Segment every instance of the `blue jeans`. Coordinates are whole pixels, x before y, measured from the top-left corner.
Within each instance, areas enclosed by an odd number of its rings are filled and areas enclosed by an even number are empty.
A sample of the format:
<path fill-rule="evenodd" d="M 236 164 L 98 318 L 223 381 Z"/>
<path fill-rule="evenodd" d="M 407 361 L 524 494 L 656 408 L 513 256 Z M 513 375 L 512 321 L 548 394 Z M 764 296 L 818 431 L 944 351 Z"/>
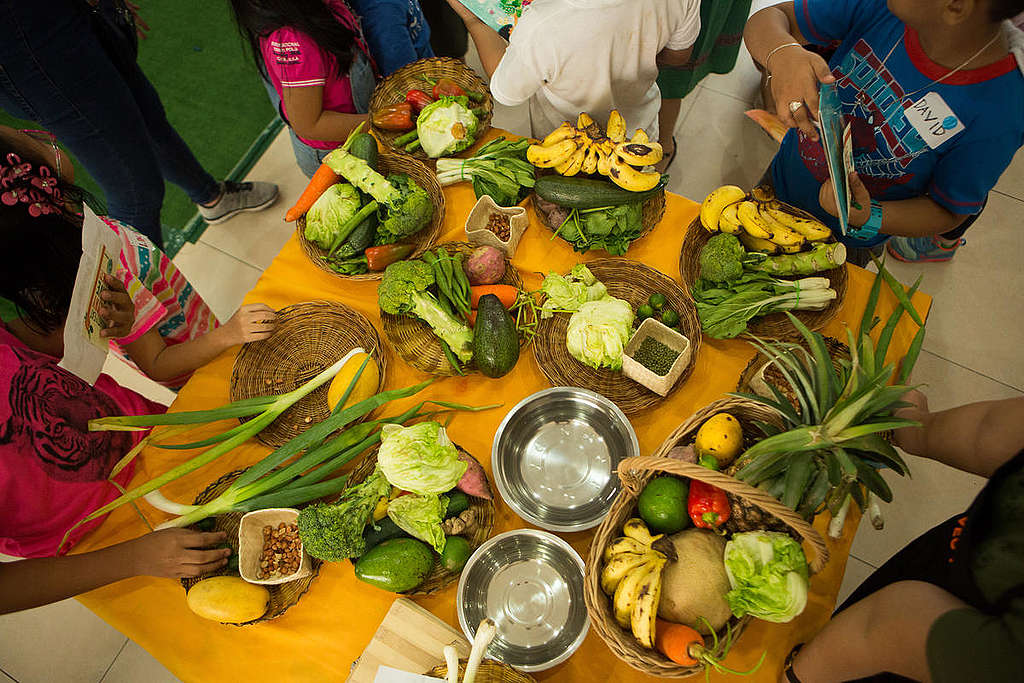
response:
<path fill-rule="evenodd" d="M 217 181 L 206 172 L 168 121 L 158 94 L 134 60 L 114 59 L 96 36 L 86 3 L 76 0 L 0 0 L 0 107 L 12 115 L 36 121 L 59 138 L 97 181 L 106 197 L 109 215 L 139 230 L 158 245 L 162 245 L 160 214 L 164 193 L 164 179 L 180 186 L 194 203 L 208 203 L 220 193 Z"/>

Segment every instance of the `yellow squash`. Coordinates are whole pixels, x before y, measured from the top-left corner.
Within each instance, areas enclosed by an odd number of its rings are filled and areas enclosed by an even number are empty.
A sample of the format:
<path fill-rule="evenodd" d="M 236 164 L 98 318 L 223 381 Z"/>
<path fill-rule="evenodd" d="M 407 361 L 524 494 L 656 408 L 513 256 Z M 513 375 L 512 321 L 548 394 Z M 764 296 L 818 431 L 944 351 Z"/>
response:
<path fill-rule="evenodd" d="M 339 401 L 366 357 L 365 351 L 355 354 L 346 362 L 330 384 L 328 391 L 328 404 L 332 411 Z M 380 378 L 377 363 L 372 360 L 367 364 L 348 399 L 345 406 L 350 406 L 373 396 L 378 393 L 378 387 Z"/>
<path fill-rule="evenodd" d="M 187 593 L 187 603 L 190 609 L 199 616 L 207 619 L 224 623 L 245 623 L 261 617 L 267 610 L 270 600 L 269 591 L 263 586 L 249 583 L 236 576 L 216 576 L 197 582 Z"/>

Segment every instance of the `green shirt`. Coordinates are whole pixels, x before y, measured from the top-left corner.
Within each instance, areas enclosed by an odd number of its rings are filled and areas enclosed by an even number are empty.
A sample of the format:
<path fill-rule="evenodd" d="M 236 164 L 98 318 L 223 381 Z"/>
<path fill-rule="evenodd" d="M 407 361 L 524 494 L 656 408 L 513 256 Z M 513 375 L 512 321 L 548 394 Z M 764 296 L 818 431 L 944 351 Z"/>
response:
<path fill-rule="evenodd" d="M 7 323 L 11 321 L 19 319 L 21 317 L 14 303 L 0 296 L 0 323 Z"/>

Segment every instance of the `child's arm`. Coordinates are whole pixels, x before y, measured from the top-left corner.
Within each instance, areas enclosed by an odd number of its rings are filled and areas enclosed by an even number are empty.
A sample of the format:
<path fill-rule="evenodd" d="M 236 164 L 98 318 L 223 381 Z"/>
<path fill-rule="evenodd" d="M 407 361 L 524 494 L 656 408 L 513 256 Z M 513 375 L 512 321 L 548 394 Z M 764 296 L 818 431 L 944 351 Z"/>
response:
<path fill-rule="evenodd" d="M 284 110 L 288 113 L 289 123 L 298 136 L 307 140 L 344 141 L 359 124 L 365 122 L 367 118 L 365 114 L 346 113 L 323 110 L 323 86 L 309 86 L 305 87 L 283 87 Z"/>
<path fill-rule="evenodd" d="M 693 46 L 682 50 L 675 50 L 667 48 L 663 49 L 656 57 L 656 63 L 660 66 L 684 66 L 689 62 L 693 51 Z"/>
<path fill-rule="evenodd" d="M 188 374 L 204 365 L 232 346 L 269 337 L 276 328 L 276 313 L 264 304 L 250 304 L 241 307 L 227 323 L 196 339 L 178 344 L 167 345 L 155 327 L 135 341 L 125 346 L 125 350 L 142 372 L 155 381 L 162 382 L 170 381 Z"/>
<path fill-rule="evenodd" d="M 488 78 L 492 77 L 507 49 L 507 42 L 494 30 L 487 25 L 468 9 L 458 0 L 447 0 L 454 10 L 463 20 L 474 42 L 483 67 Z"/>

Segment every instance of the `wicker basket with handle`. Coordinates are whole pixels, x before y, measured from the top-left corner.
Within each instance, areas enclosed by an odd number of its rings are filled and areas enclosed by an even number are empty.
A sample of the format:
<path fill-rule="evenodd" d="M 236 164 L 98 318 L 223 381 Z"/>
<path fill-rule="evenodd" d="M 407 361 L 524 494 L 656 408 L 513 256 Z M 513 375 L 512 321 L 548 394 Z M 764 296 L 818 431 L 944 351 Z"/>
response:
<path fill-rule="evenodd" d="M 527 674 L 519 671 L 504 663 L 496 660 L 485 659 L 481 663 L 477 671 L 475 680 L 479 683 L 535 683 L 535 679 Z M 427 675 L 446 680 L 448 669 L 446 664 L 442 664 L 433 668 Z M 458 680 L 462 681 L 466 668 L 467 660 L 462 658 L 459 662 L 459 673 Z"/>
<path fill-rule="evenodd" d="M 720 412 L 728 412 L 741 422 L 748 443 L 756 430 L 755 421 L 778 423 L 778 417 L 772 410 L 746 399 L 731 398 L 716 401 L 694 414 L 669 435 L 653 456 L 632 457 L 622 461 L 617 469 L 624 486 L 593 538 L 586 565 L 584 596 L 593 629 L 605 642 L 615 655 L 634 668 L 652 676 L 671 678 L 680 678 L 702 673 L 702 666 L 683 666 L 671 661 L 656 650 L 643 648 L 628 631 L 620 627 L 615 620 L 610 599 L 600 588 L 600 576 L 603 565 L 602 555 L 609 542 L 620 535 L 623 524 L 636 514 L 637 499 L 647 482 L 655 476 L 665 474 L 699 480 L 715 486 L 759 508 L 783 523 L 802 539 L 804 551 L 808 554 L 810 571 L 815 574 L 823 568 L 828 558 L 828 550 L 820 534 L 794 512 L 766 493 L 726 474 L 670 457 L 668 453 L 675 447 L 691 444 L 698 428 L 706 419 Z M 737 620 L 733 618 L 730 625 L 735 638 L 739 637 L 751 617 L 747 616 Z M 724 630 L 718 635 L 721 642 Z"/>

